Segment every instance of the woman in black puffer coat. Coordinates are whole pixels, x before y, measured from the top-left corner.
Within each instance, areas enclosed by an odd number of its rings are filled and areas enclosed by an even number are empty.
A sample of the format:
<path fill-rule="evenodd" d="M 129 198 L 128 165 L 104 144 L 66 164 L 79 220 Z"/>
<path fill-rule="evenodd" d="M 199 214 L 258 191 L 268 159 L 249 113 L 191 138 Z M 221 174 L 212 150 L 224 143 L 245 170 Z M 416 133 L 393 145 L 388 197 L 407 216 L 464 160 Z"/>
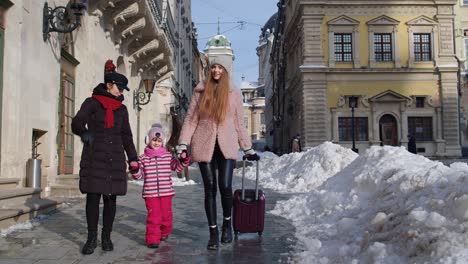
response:
<path fill-rule="evenodd" d="M 134 144 L 126 106 L 122 104 L 123 98 L 123 90 L 129 90 L 127 86 L 128 81 L 126 77 L 113 71 L 115 67 L 109 60 L 105 68 L 114 67 L 111 72 L 105 74 L 105 83 L 101 83 L 93 90 L 92 97 L 87 98 L 72 121 L 72 129 L 73 133 L 80 136 L 84 144 L 80 164 L 80 180 L 79 187 L 81 192 L 87 194 L 86 201 L 86 214 L 88 229 L 88 238 L 82 250 L 82 254 L 92 254 L 97 245 L 97 230 L 99 215 L 99 203 L 102 195 L 104 201 L 103 220 L 103 226 L 101 239 L 103 251 L 113 251 L 113 246 L 110 236 L 116 211 L 116 195 L 126 195 L 127 189 L 127 169 L 125 151 L 129 161 L 137 161 L 137 154 Z"/>

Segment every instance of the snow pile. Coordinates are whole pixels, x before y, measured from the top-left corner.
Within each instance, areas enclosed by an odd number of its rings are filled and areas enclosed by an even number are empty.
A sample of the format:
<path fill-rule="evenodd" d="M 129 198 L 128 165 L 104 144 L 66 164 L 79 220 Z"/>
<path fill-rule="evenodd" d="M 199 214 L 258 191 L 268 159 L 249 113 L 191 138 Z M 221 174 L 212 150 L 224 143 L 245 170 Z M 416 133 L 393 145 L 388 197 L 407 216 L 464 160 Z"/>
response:
<path fill-rule="evenodd" d="M 262 186 L 279 191 L 296 192 L 306 192 L 319 186 L 330 177 L 340 171 L 354 160 L 358 155 L 351 150 L 329 142 L 326 142 L 305 152 L 293 153 L 278 157 L 272 153 L 264 153 L 260 163 L 260 174 L 259 181 Z M 246 178 L 255 180 L 256 166 L 251 166 L 246 168 Z M 234 172 L 239 176 L 242 175 L 242 169 L 238 169 Z"/>
<path fill-rule="evenodd" d="M 272 213 L 291 219 L 296 228 L 299 245 L 296 262 L 303 263 L 454 263 L 468 263 L 468 165 L 464 163 L 455 163 L 448 167 L 439 162 L 432 161 L 422 156 L 410 154 L 403 147 L 373 147 L 357 158 L 348 166 L 326 181 L 316 190 L 311 189 L 310 193 L 295 196 L 287 201 L 279 202 Z M 294 168 L 312 175 L 314 170 L 322 170 L 321 173 L 329 175 L 336 171 L 334 167 L 328 165 L 312 167 L 306 160 L 329 161 L 318 157 L 313 157 L 308 152 L 299 157 L 293 156 L 272 165 L 288 167 L 302 159 L 303 168 Z M 274 174 L 270 183 L 279 183 L 278 175 Z M 316 156 L 325 154 L 315 151 Z M 338 156 L 335 162 L 341 162 Z M 266 167 L 267 172 L 272 171 Z"/>

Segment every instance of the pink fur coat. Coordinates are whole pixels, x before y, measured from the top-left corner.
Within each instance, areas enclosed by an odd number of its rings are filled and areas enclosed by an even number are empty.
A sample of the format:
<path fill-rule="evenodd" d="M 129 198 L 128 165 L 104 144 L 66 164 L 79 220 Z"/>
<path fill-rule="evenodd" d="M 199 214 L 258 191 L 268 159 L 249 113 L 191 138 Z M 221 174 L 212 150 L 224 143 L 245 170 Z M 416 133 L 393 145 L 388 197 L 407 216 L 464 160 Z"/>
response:
<path fill-rule="evenodd" d="M 244 113 L 240 90 L 231 90 L 229 96 L 229 108 L 224 121 L 218 125 L 213 119 L 200 119 L 198 112 L 198 104 L 205 88 L 203 80 L 197 86 L 194 91 L 188 111 L 185 119 L 183 125 L 179 139 L 179 143 L 189 144 L 191 147 L 191 157 L 194 162 L 210 162 L 214 151 L 215 142 L 217 136 L 219 146 L 225 158 L 230 159 L 237 160 L 238 156 L 239 146 L 244 150 L 250 149 L 252 144 L 250 138 L 247 134 L 243 121 Z"/>

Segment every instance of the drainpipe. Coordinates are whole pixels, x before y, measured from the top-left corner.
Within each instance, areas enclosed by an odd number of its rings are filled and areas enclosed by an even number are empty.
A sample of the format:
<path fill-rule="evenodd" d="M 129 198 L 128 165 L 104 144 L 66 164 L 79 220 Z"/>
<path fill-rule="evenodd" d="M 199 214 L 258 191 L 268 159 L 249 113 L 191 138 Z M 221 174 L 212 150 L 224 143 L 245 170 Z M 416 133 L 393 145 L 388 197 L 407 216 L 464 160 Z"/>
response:
<path fill-rule="evenodd" d="M 462 140 L 463 134 L 461 124 L 461 112 L 460 108 L 461 104 L 462 88 L 462 67 L 465 61 L 458 58 L 458 56 L 455 56 L 456 59 L 458 63 L 457 85 L 458 93 L 458 98 L 457 103 L 458 101 L 458 107 L 459 129 L 459 143 L 462 149 L 463 149 Z"/>

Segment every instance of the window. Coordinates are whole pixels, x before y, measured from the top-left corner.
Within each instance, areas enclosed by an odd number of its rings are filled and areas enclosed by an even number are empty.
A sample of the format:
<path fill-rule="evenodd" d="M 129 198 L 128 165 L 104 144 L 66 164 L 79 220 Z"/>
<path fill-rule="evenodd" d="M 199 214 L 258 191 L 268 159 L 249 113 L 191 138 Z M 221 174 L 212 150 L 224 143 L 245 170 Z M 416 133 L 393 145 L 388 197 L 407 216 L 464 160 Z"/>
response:
<path fill-rule="evenodd" d="M 244 125 L 247 130 L 249 126 L 248 125 L 249 121 L 248 117 L 244 117 Z"/>
<path fill-rule="evenodd" d="M 261 113 L 260 120 L 261 124 L 264 125 L 265 123 L 265 114 L 263 113 Z"/>
<path fill-rule="evenodd" d="M 335 61 L 340 62 L 352 62 L 353 60 L 352 47 L 352 34 L 335 33 L 334 36 L 335 59 Z"/>
<path fill-rule="evenodd" d="M 431 61 L 432 59 L 431 44 L 431 34 L 425 33 L 415 33 L 414 36 L 414 51 L 415 61 Z"/>
<path fill-rule="evenodd" d="M 416 142 L 417 141 L 431 141 L 433 140 L 432 131 L 433 133 L 432 124 L 432 117 L 408 117 L 408 130 L 409 134 L 414 135 L 415 135 Z"/>
<path fill-rule="evenodd" d="M 389 33 L 375 33 L 374 36 L 374 42 L 375 60 L 378 61 L 384 62 L 393 60 L 392 51 L 392 35 Z"/>
<path fill-rule="evenodd" d="M 426 97 L 416 97 L 416 108 L 424 108 L 425 98 Z"/>
<path fill-rule="evenodd" d="M 339 117 L 338 121 L 339 139 L 341 141 L 352 141 L 352 117 Z M 355 140 L 358 141 L 368 141 L 368 118 L 366 117 L 355 117 Z"/>
<path fill-rule="evenodd" d="M 464 6 L 468 5 L 468 0 L 462 0 L 462 5 Z"/>

